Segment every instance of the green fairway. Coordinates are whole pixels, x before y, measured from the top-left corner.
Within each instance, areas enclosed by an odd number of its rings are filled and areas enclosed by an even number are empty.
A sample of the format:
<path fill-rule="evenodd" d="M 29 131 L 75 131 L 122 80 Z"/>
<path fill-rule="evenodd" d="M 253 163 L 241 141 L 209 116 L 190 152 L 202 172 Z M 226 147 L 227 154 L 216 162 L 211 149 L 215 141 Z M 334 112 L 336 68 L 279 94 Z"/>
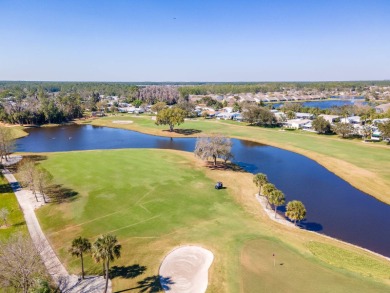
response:
<path fill-rule="evenodd" d="M 19 207 L 16 197 L 7 181 L 1 173 L 0 178 L 0 209 L 5 208 L 9 211 L 8 222 L 8 226 L 0 227 L 0 240 L 4 240 L 8 239 L 11 234 L 18 232 L 27 233 L 27 228 L 24 219 L 23 215 Z M 0 218 L 0 226 L 3 224 Z"/>
<path fill-rule="evenodd" d="M 342 139 L 336 136 L 319 135 L 302 131 L 282 131 L 278 128 L 267 128 L 246 126 L 246 124 L 232 121 L 218 120 L 207 120 L 200 118 L 196 120 L 186 121 L 176 129 L 185 129 L 198 131 L 195 135 L 211 133 L 221 133 L 233 137 L 249 139 L 293 151 L 304 155 L 318 162 L 342 178 L 361 190 L 385 202 L 390 204 L 390 147 L 383 143 L 364 143 L 358 139 L 354 140 Z M 157 135 L 182 136 L 181 134 L 169 133 L 166 126 L 156 126 L 150 116 L 138 116 L 121 115 L 96 119 L 91 124 L 96 125 L 123 128 Z M 132 120 L 132 124 L 119 124 L 111 123 L 115 120 Z"/>
<path fill-rule="evenodd" d="M 241 262 L 243 269 L 243 276 L 242 287 L 244 292 L 333 292 L 387 292 L 389 288 L 378 284 L 375 287 L 373 284 L 365 282 L 358 278 L 354 278 L 352 274 L 349 279 L 342 275 L 336 270 L 321 266 L 314 262 L 293 251 L 284 244 L 268 240 L 254 240 L 248 242 L 244 247 L 241 256 Z"/>
<path fill-rule="evenodd" d="M 387 285 L 375 281 L 387 282 L 383 275 L 361 276 L 347 266 L 342 269 L 333 267 L 313 256 L 304 244 L 311 240 L 321 241 L 322 237 L 305 231 L 293 230 L 277 224 L 265 218 L 253 196 L 255 188 L 251 182 L 252 176 L 243 172 L 223 171 L 213 171 L 206 168 L 190 154 L 165 150 L 133 150 L 90 151 L 48 154 L 48 159 L 40 163 L 54 176 L 55 183 L 78 194 L 62 204 L 52 204 L 39 209 L 37 213 L 43 229 L 63 262 L 72 273 L 79 273 L 79 260 L 70 256 L 67 251 L 73 238 L 80 236 L 86 237 L 93 241 L 102 233 L 114 233 L 122 245 L 122 257 L 111 265 L 118 267 L 112 272 L 119 276 L 113 278 L 114 291 L 126 290 L 138 287 L 142 281 L 157 275 L 159 266 L 166 253 L 179 245 L 196 244 L 211 250 L 215 257 L 210 271 L 208 292 L 259 292 L 258 288 L 272 288 L 277 292 L 285 292 L 287 274 L 271 275 L 263 274 L 263 268 L 270 269 L 265 256 L 276 249 L 285 259 L 287 273 L 306 267 L 299 278 L 306 282 L 296 282 L 292 292 L 303 291 L 317 284 L 320 292 L 328 292 L 327 283 L 336 282 L 332 287 L 336 291 L 358 292 L 363 288 L 378 292 L 388 289 Z M 86 267 L 89 274 L 100 272 L 101 266 L 95 264 L 87 257 Z M 215 190 L 214 183 L 219 179 L 226 183 L 227 189 Z M 249 274 L 247 262 L 243 262 L 243 256 L 256 262 Z M 369 257 L 370 261 L 377 262 L 377 258 Z M 361 254 L 354 249 L 351 254 Z"/>

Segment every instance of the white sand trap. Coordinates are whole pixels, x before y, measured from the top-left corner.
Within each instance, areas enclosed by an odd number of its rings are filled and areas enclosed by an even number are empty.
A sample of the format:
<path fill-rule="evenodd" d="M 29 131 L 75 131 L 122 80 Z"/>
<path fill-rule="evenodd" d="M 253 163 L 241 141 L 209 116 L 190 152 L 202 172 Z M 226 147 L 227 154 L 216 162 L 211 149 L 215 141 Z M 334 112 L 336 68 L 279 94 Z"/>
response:
<path fill-rule="evenodd" d="M 202 293 L 206 292 L 208 281 L 208 270 L 212 263 L 214 258 L 213 252 L 197 246 L 185 246 L 175 249 L 166 256 L 161 265 L 160 268 L 161 284 L 165 292 L 174 293 Z"/>
<path fill-rule="evenodd" d="M 112 123 L 119 124 L 130 124 L 134 122 L 130 120 L 115 120 L 113 121 L 112 122 Z"/>

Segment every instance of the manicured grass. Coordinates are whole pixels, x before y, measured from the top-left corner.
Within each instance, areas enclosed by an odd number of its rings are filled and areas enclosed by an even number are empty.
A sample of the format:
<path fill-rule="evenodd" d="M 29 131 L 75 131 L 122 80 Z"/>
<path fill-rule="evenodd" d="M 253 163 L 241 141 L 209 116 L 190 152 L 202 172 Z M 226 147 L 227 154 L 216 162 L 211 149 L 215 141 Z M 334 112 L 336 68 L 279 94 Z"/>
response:
<path fill-rule="evenodd" d="M 0 227 L 0 240 L 5 240 L 9 238 L 13 233 L 19 232 L 26 233 L 27 231 L 27 227 L 25 223 L 23 215 L 19 207 L 16 197 L 8 183 L 2 174 L 0 176 L 0 209 L 7 208 L 10 213 L 8 217 L 8 227 Z M 3 223 L 1 221 L 0 225 Z"/>
<path fill-rule="evenodd" d="M 335 268 L 315 258 L 306 247 L 308 241 L 319 241 L 323 237 L 312 233 L 282 226 L 271 221 L 265 216 L 253 196 L 256 188 L 252 183 L 252 175 L 242 172 L 207 169 L 190 154 L 178 151 L 133 149 L 127 150 L 93 151 L 48 154 L 48 159 L 40 163 L 54 176 L 55 183 L 79 193 L 63 204 L 52 204 L 39 209 L 37 213 L 42 227 L 64 264 L 74 273 L 79 273 L 79 260 L 70 256 L 67 251 L 73 238 L 80 236 L 87 237 L 92 241 L 103 232 L 116 234 L 122 246 L 122 257 L 111 265 L 121 267 L 122 277 L 113 278 L 114 292 L 138 287 L 140 281 L 157 275 L 160 263 L 168 252 L 179 245 L 198 244 L 210 250 L 216 255 L 210 271 L 208 292 L 259 292 L 258 288 L 272 288 L 276 292 L 284 292 L 287 280 L 294 282 L 292 278 L 286 280 L 287 274 L 267 275 L 262 279 L 265 267 L 269 266 L 264 256 L 275 250 L 284 258 L 289 272 L 307 267 L 311 269 L 302 271 L 301 281 L 294 283 L 294 291 L 306 291 L 307 283 L 319 273 L 315 280 L 320 292 L 325 292 L 328 283 L 335 282 L 334 291 L 357 292 L 363 288 L 379 292 L 388 288 L 386 279 L 374 273 L 370 278 L 349 272 L 347 267 L 343 269 Z M 86 264 L 88 273 L 99 273 L 101 266 L 94 264 L 88 256 Z M 214 182 L 223 180 L 228 189 L 214 190 Z M 249 271 L 252 266 L 241 260 L 243 256 L 258 263 Z M 142 271 L 139 275 L 134 272 L 135 265 L 139 265 Z M 259 279 L 267 283 L 260 286 Z M 378 284 L 374 279 L 384 282 Z M 355 248 L 351 253 L 358 253 Z M 344 245 L 334 244 L 339 247 Z"/>
<path fill-rule="evenodd" d="M 241 256 L 241 262 L 243 271 L 242 288 L 242 292 L 350 292 L 388 292 L 388 287 L 372 282 L 366 282 L 359 278 L 355 278 L 352 273 L 349 278 L 333 269 L 320 265 L 312 260 L 301 255 L 282 243 L 275 241 L 265 239 L 248 241 L 243 249 Z"/>
<path fill-rule="evenodd" d="M 200 118 L 194 121 L 186 121 L 176 129 L 192 129 L 201 131 L 194 136 L 215 132 L 238 138 L 248 139 L 286 149 L 302 154 L 316 161 L 357 188 L 383 201 L 390 204 L 390 147 L 382 143 L 364 143 L 360 140 L 347 140 L 334 136 L 319 135 L 302 131 L 281 131 L 277 128 L 275 129 L 247 126 L 243 123 L 220 120 L 207 120 Z M 180 136 L 184 135 L 166 132 L 167 126 L 156 126 L 150 116 L 134 116 L 124 114 L 116 116 L 105 117 L 92 121 L 92 125 L 98 125 L 128 129 L 157 135 Z M 115 120 L 127 120 L 133 120 L 133 123 L 124 125 L 111 123 Z"/>
<path fill-rule="evenodd" d="M 390 269 L 388 265 L 388 261 L 384 260 L 378 260 L 370 258 L 369 255 L 352 253 L 351 251 L 337 247 L 327 244 L 316 242 L 309 242 L 307 245 L 311 252 L 320 259 L 325 262 L 338 267 L 343 268 L 347 268 L 352 271 L 354 271 L 365 276 L 370 276 L 375 275 L 385 279 L 390 279 Z"/>

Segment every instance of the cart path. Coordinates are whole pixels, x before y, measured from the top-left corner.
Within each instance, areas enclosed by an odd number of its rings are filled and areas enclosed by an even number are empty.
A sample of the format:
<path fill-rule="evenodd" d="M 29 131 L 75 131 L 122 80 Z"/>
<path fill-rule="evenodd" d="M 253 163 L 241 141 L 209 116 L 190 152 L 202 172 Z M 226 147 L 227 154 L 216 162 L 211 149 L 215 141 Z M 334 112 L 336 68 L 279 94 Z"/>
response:
<path fill-rule="evenodd" d="M 23 189 L 9 170 L 5 169 L 2 172 L 12 188 L 14 192 L 24 216 L 30 235 L 34 244 L 40 253 L 44 264 L 48 272 L 59 287 L 61 292 L 68 293 L 78 292 L 89 293 L 98 293 L 104 291 L 105 281 L 103 277 L 92 276 L 90 277 L 87 276 L 85 280 L 79 280 L 78 276 L 69 274 L 55 253 L 43 232 L 36 216 L 34 209 L 43 204 L 41 203 L 37 203 L 34 196 L 31 191 Z M 111 281 L 109 281 L 109 285 L 108 292 L 111 292 Z"/>

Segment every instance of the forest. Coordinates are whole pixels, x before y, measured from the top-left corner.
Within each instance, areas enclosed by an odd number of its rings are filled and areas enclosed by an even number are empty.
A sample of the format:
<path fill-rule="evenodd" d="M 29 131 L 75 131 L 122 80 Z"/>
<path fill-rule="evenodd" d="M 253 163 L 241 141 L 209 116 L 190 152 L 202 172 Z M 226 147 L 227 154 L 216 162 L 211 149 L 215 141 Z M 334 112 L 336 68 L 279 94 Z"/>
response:
<path fill-rule="evenodd" d="M 104 109 L 102 99 L 109 97 L 115 97 L 113 104 L 118 107 L 119 103 L 150 104 L 162 102 L 168 105 L 185 103 L 190 95 L 227 94 L 281 92 L 288 90 L 309 90 L 318 92 L 325 91 L 344 91 L 360 93 L 369 90 L 370 86 L 376 86 L 381 87 L 390 86 L 390 81 L 362 81 L 340 82 L 273 82 L 251 83 L 206 83 L 199 82 L 191 83 L 177 82 L 140 82 L 136 83 L 128 82 L 63 82 L 29 81 L 0 81 L 0 120 L 12 124 L 32 124 L 61 123 L 83 117 L 84 111 L 97 111 Z"/>

